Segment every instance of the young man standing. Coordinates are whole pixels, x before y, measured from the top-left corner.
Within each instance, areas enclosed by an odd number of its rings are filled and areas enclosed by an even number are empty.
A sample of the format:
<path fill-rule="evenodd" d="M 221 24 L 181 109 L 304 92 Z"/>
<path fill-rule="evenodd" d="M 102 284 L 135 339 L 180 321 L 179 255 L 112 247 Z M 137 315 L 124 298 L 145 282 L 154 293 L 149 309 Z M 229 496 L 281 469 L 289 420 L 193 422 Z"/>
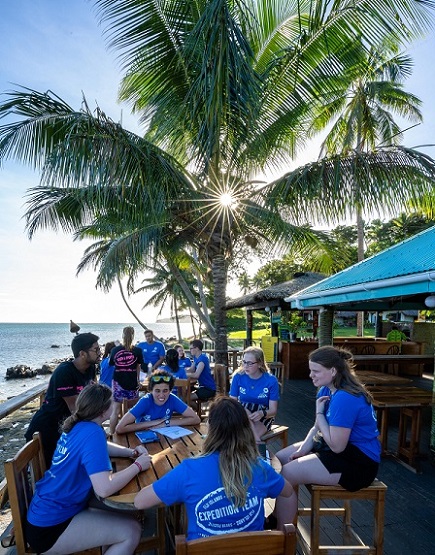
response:
<path fill-rule="evenodd" d="M 202 353 L 203 347 L 203 342 L 200 340 L 193 340 L 190 344 L 190 351 L 193 357 L 193 362 L 191 367 L 186 370 L 187 376 L 197 380 L 199 385 L 191 395 L 192 400 L 200 399 L 202 401 L 206 401 L 214 397 L 216 393 L 216 385 L 211 373 L 209 357 L 204 353 Z"/>
<path fill-rule="evenodd" d="M 148 329 L 144 332 L 146 342 L 139 342 L 136 346 L 142 349 L 144 362 L 143 361 L 142 369 L 147 372 L 149 363 L 153 364 L 152 371 L 153 371 L 160 367 L 163 362 L 165 355 L 165 348 L 162 342 L 154 340 L 154 334 L 152 330 Z"/>
<path fill-rule="evenodd" d="M 75 336 L 70 345 L 75 358 L 61 363 L 55 370 L 50 378 L 44 402 L 40 409 L 35 413 L 25 434 L 26 441 L 30 441 L 35 432 L 40 432 L 47 468 L 51 465 L 52 458 L 60 435 L 59 429 L 61 424 L 75 409 L 76 400 L 80 392 L 89 383 L 96 380 L 96 365 L 101 359 L 100 347 L 98 343 L 99 337 L 91 333 L 83 333 Z"/>

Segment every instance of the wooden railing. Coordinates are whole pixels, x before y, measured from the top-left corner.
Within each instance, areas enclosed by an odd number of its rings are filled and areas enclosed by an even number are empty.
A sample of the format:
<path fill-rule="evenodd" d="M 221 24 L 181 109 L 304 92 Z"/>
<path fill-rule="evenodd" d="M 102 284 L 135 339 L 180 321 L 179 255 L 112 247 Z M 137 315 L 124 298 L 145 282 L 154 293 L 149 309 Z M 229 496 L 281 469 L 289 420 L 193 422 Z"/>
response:
<path fill-rule="evenodd" d="M 0 404 L 0 420 L 38 398 L 40 406 L 44 399 L 48 383 L 45 383 L 41 383 L 34 387 Z M 8 499 L 6 478 L 0 482 L 0 508 L 3 508 Z"/>
<path fill-rule="evenodd" d="M 227 351 L 222 352 L 226 355 L 228 362 L 228 366 L 230 373 L 231 373 L 238 369 L 240 365 L 241 356 L 243 351 L 235 349 L 230 349 Z M 204 350 L 203 352 L 207 354 L 210 358 L 210 360 L 213 364 L 215 362 L 217 351 L 215 350 Z"/>

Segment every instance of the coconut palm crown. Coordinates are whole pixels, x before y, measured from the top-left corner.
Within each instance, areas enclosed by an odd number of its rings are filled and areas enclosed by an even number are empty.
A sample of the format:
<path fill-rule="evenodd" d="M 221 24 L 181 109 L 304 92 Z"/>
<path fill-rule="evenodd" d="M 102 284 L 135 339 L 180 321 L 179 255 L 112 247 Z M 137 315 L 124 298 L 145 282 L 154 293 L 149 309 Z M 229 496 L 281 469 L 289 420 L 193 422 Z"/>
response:
<path fill-rule="evenodd" d="M 305 144 L 320 106 L 330 102 L 363 71 L 366 57 L 361 53 L 388 40 L 397 44 L 421 35 L 431 24 L 433 0 L 299 0 L 94 0 L 110 46 L 118 50 L 126 71 L 120 90 L 120 100 L 129 101 L 147 130 L 141 138 L 109 119 L 101 109 L 91 110 L 85 99 L 77 111 L 53 93 L 22 89 L 8 93 L 0 108 L 0 114 L 10 118 L 0 129 L 0 157 L 21 160 L 41 171 L 41 185 L 30 190 L 26 217 L 29 236 L 45 226 L 70 232 L 77 238 L 95 238 L 95 242 L 85 253 L 78 271 L 90 265 L 98 270 L 97 284 L 108 290 L 119 276 L 136 277 L 158 257 L 164 257 L 190 303 L 216 341 L 217 361 L 223 361 L 227 350 L 225 307 L 228 270 L 235 253 L 246 246 L 279 251 L 292 244 L 319 241 L 319 235 L 303 224 L 316 217 L 327 222 L 346 215 L 355 199 L 347 192 L 357 172 L 362 193 L 371 207 L 391 208 L 431 191 L 435 171 L 433 161 L 422 153 L 394 146 L 369 153 L 353 152 L 328 157 L 294 170 L 289 165 Z M 205 307 L 198 303 L 176 264 L 180 251 L 208 268 L 213 296 L 213 319 L 209 320 Z M 258 183 L 257 174 L 286 167 L 285 175 L 271 183 Z"/>

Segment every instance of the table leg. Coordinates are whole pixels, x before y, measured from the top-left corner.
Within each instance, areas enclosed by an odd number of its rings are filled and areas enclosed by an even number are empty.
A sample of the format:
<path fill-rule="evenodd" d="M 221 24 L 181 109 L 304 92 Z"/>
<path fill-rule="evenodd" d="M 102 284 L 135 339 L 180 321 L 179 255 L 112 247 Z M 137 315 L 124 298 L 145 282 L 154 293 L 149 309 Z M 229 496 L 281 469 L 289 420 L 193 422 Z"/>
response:
<path fill-rule="evenodd" d="M 382 450 L 382 454 L 386 454 L 388 451 L 388 431 L 389 411 L 389 407 L 377 407 L 377 417 L 380 434 L 379 438 L 381 443 Z"/>
<path fill-rule="evenodd" d="M 415 461 L 419 453 L 419 445 L 421 433 L 421 411 L 422 407 L 402 407 L 400 410 L 399 431 L 398 442 L 398 454 L 403 456 L 411 467 L 415 468 Z M 410 419 L 410 436 L 408 441 L 408 425 Z"/>

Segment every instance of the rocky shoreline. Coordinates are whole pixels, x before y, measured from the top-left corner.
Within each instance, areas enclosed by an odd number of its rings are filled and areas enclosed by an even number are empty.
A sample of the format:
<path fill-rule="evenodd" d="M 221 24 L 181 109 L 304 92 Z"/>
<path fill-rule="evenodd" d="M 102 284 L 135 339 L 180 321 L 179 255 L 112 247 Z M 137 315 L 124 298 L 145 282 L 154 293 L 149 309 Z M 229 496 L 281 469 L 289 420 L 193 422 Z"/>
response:
<path fill-rule="evenodd" d="M 50 363 L 43 364 L 41 368 L 33 369 L 30 366 L 23 364 L 16 365 L 12 367 L 7 368 L 5 378 L 6 380 L 17 379 L 21 379 L 32 378 L 38 375 L 43 375 L 52 374 L 55 369 L 59 364 L 65 360 L 68 360 L 68 357 L 63 359 L 55 360 Z"/>

